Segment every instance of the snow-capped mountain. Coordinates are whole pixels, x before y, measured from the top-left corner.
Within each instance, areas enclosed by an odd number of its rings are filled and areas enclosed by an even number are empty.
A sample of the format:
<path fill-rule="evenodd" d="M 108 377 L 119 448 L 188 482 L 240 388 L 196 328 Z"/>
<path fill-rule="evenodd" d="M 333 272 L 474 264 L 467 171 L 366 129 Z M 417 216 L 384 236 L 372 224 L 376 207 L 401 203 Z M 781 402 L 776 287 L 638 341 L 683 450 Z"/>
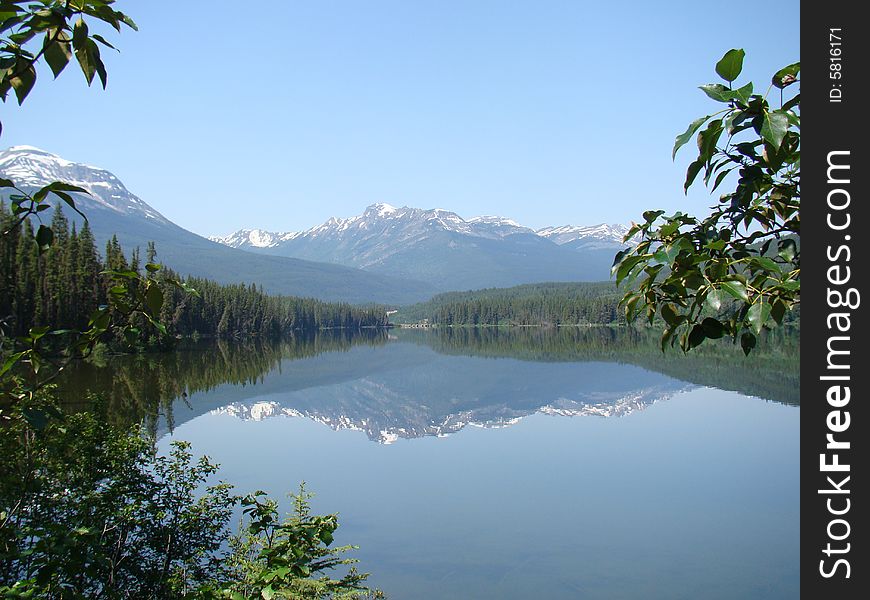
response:
<path fill-rule="evenodd" d="M 211 240 L 236 248 L 270 248 L 278 246 L 283 242 L 303 238 L 331 237 L 336 238 L 347 237 L 353 233 L 378 234 L 389 234 L 400 228 L 406 236 L 409 228 L 415 228 L 409 233 L 444 231 L 490 239 L 499 239 L 518 234 L 534 234 L 548 239 L 559 245 L 570 244 L 585 248 L 622 248 L 622 241 L 629 228 L 622 224 L 609 225 L 545 227 L 536 231 L 511 219 L 497 216 L 476 216 L 466 220 L 453 212 L 442 209 L 399 208 L 383 203 L 368 206 L 361 215 L 348 218 L 331 218 L 322 224 L 302 232 L 271 232 L 260 229 L 242 229 L 226 236 L 209 236 Z"/>
<path fill-rule="evenodd" d="M 0 177 L 12 180 L 21 189 L 31 192 L 54 181 L 63 181 L 86 189 L 90 194 L 75 194 L 77 207 L 85 213 L 99 248 L 116 233 L 125 250 L 129 253 L 137 246 L 144 249 L 150 240 L 156 243 L 159 260 L 179 273 L 201 276 L 224 283 L 255 282 L 270 292 L 355 302 L 405 303 L 428 298 L 435 290 L 420 282 L 395 278 L 388 274 L 379 275 L 333 264 L 326 264 L 280 256 L 259 256 L 217 244 L 176 225 L 127 189 L 117 176 L 102 168 L 71 161 L 52 153 L 29 146 L 16 146 L 0 152 Z M 65 213 L 73 222 L 81 219 L 67 207 Z M 259 236 L 248 234 L 248 242 L 265 243 Z M 1 188 L 0 201 L 7 199 L 11 189 Z"/>
<path fill-rule="evenodd" d="M 642 410 L 681 391 L 692 389 L 693 385 L 641 367 L 610 362 L 546 362 L 484 359 L 442 354 L 427 344 L 433 341 L 430 336 L 419 336 L 412 332 L 399 332 L 395 339 L 382 346 L 358 345 L 346 351 L 282 362 L 280 371 L 274 369 L 253 387 L 222 388 L 222 393 L 212 394 L 203 403 L 195 403 L 197 410 L 251 421 L 282 417 L 310 419 L 336 430 L 362 431 L 370 440 L 387 445 L 398 440 L 431 436 L 444 437 L 468 427 L 497 428 L 513 426 L 525 418 L 537 414 L 559 417 L 621 417 Z"/>
<path fill-rule="evenodd" d="M 598 402 L 584 402 L 561 398 L 554 402 L 537 408 L 515 408 L 507 406 L 489 406 L 478 409 L 460 411 L 433 419 L 417 422 L 407 421 L 396 423 L 394 419 L 385 419 L 383 415 L 373 414 L 355 415 L 333 414 L 324 409 L 302 410 L 284 406 L 274 400 L 262 400 L 251 402 L 237 402 L 211 410 L 210 414 L 231 416 L 242 420 L 257 421 L 278 417 L 306 418 L 325 425 L 336 431 L 351 430 L 364 432 L 371 441 L 388 445 L 398 440 L 432 436 L 446 437 L 468 427 L 491 429 L 509 427 L 534 414 L 563 417 L 622 417 L 644 409 L 659 401 L 666 400 L 675 392 L 671 390 L 652 389 L 639 391 L 625 396 Z"/>
<path fill-rule="evenodd" d="M 244 248 L 248 247 L 257 248 L 267 248 L 275 246 L 299 234 L 295 232 L 278 234 L 259 229 L 241 229 L 227 236 L 209 236 L 209 239 L 227 246 L 235 248 Z"/>
<path fill-rule="evenodd" d="M 371 205 L 359 216 L 332 219 L 307 231 L 276 233 L 260 230 L 243 230 L 226 237 L 209 240 L 178 227 L 126 188 L 119 178 L 105 169 L 75 162 L 33 147 L 19 146 L 0 152 L 0 175 L 32 190 L 57 180 L 87 188 L 91 195 L 79 194 L 76 202 L 85 213 L 100 246 L 115 233 L 128 251 L 155 240 L 159 259 L 181 273 L 198 275 L 222 282 L 256 282 L 271 292 L 357 302 L 407 303 L 425 299 L 436 292 L 510 286 L 548 281 L 591 281 L 608 279 L 613 256 L 620 247 L 624 229 L 617 226 L 582 228 L 548 228 L 539 232 L 500 216 L 480 216 L 466 219 L 446 209 L 425 209 L 378 204 Z"/>
<path fill-rule="evenodd" d="M 620 224 L 600 224 L 592 226 L 579 226 L 569 225 L 543 228 L 536 231 L 537 234 L 550 240 L 560 245 L 567 246 L 577 250 L 588 249 L 607 249 L 624 247 L 623 239 L 629 230 L 628 226 Z"/>
<path fill-rule="evenodd" d="M 348 218 L 331 218 L 322 224 L 302 232 L 271 232 L 260 229 L 242 229 L 226 236 L 209 236 L 211 240 L 236 248 L 273 248 L 288 240 L 324 238 L 345 238 L 351 235 L 369 235 L 395 233 L 398 228 L 407 237 L 428 232 L 444 231 L 490 239 L 497 239 L 518 233 L 529 234 L 536 233 L 531 229 L 520 225 L 513 220 L 494 216 L 480 216 L 465 220 L 455 213 L 442 209 L 421 209 L 405 207 L 399 208 L 383 203 L 368 206 L 361 215 Z"/>
<path fill-rule="evenodd" d="M 13 146 L 0 153 L 0 173 L 23 188 L 38 188 L 55 181 L 61 181 L 87 189 L 91 196 L 77 195 L 77 204 L 81 203 L 84 210 L 109 210 L 121 215 L 141 217 L 165 224 L 170 224 L 169 220 L 128 190 L 120 180 L 110 172 L 101 168 L 69 161 L 59 156 L 31 146 Z"/>
<path fill-rule="evenodd" d="M 550 281 L 603 280 L 608 278 L 613 255 L 624 246 L 622 240 L 628 228 L 620 225 L 547 228 L 537 231 L 504 217 L 481 216 L 465 219 L 456 213 L 443 209 L 424 209 L 380 203 L 368 206 L 362 214 L 347 218 L 331 218 L 322 224 L 305 231 L 281 233 L 258 230 L 241 230 L 227 236 L 209 238 L 235 248 L 340 264 L 377 272 L 388 272 L 429 282 L 442 290 L 503 286 Z"/>

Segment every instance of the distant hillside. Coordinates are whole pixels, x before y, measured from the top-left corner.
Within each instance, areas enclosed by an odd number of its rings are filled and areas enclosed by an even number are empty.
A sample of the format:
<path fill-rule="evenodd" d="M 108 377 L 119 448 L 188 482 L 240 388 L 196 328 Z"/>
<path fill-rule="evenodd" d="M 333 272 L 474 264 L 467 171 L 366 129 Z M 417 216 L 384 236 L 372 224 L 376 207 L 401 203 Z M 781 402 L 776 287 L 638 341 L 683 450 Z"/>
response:
<path fill-rule="evenodd" d="M 494 288 L 462 292 L 451 292 L 439 294 L 428 301 L 401 308 L 398 313 L 391 316 L 391 322 L 399 324 L 417 323 L 426 319 L 430 324 L 443 325 L 553 325 L 610 324 L 622 322 L 623 317 L 617 306 L 621 295 L 613 282 L 582 283 L 557 283 L 523 285 L 507 288 Z"/>

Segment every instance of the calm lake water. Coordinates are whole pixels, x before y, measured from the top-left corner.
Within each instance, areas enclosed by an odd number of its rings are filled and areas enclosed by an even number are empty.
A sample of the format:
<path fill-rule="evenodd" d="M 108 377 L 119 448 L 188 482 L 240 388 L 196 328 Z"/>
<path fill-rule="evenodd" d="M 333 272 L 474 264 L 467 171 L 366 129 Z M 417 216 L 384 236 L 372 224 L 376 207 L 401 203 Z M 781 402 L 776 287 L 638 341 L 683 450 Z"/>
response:
<path fill-rule="evenodd" d="M 709 347 L 686 358 L 675 351 L 662 356 L 653 338 L 632 331 L 552 329 L 369 332 L 361 336 L 338 333 L 273 345 L 196 344 L 164 356 L 108 358 L 105 365 L 84 365 L 69 376 L 76 389 L 111 391 L 114 397 L 131 399 L 111 407 L 118 419 L 145 419 L 159 436 L 162 450 L 177 438 L 193 442 L 194 449 L 222 463 L 221 476 L 244 492 L 261 488 L 278 497 L 307 481 L 315 511 L 341 513 L 337 542 L 358 544 L 359 567 L 392 598 L 441 598 L 770 599 L 799 597 L 799 391 L 797 338 L 779 335 L 747 360 L 731 345 Z"/>

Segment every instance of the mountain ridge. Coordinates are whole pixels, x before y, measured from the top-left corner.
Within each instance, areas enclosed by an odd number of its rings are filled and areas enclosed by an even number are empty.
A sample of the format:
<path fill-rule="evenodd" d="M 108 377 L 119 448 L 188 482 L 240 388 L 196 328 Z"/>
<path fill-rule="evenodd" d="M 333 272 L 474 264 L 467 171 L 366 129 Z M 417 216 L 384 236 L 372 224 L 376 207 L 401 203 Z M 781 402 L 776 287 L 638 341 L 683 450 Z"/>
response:
<path fill-rule="evenodd" d="M 159 260 L 183 275 L 190 274 L 225 283 L 257 283 L 270 293 L 312 297 L 330 301 L 362 303 L 409 304 L 424 300 L 437 293 L 548 282 L 608 281 L 613 256 L 626 245 L 621 241 L 628 228 L 624 225 L 556 226 L 535 230 L 503 216 L 485 215 L 465 219 L 455 212 L 441 208 L 425 209 L 381 203 L 369 205 L 361 214 L 345 218 L 333 217 L 321 224 L 300 232 L 270 232 L 263 230 L 240 230 L 229 236 L 205 238 L 179 227 L 126 188 L 119 178 L 105 169 L 71 161 L 32 146 L 17 146 L 0 152 L 0 173 L 30 191 L 56 180 L 81 186 L 91 194 L 75 194 L 101 247 L 115 232 L 128 251 L 155 241 Z M 0 191 L 0 200 L 11 194 L 8 188 Z"/>
<path fill-rule="evenodd" d="M 13 181 L 23 190 L 30 192 L 53 181 L 64 181 L 87 189 L 91 195 L 73 194 L 77 205 L 86 214 L 99 249 L 116 233 L 127 253 L 138 247 L 144 250 L 149 240 L 156 243 L 159 261 L 182 275 L 195 275 L 226 284 L 257 283 L 269 293 L 319 298 L 323 300 L 368 303 L 406 304 L 430 297 L 436 291 L 427 284 L 408 278 L 365 272 L 355 268 L 289 257 L 259 255 L 218 244 L 176 225 L 126 188 L 119 178 L 105 169 L 67 160 L 55 154 L 30 146 L 15 146 L 0 152 L 0 175 Z M 0 190 L 0 201 L 7 200 L 10 192 L 8 187 Z M 69 219 L 75 222 L 82 219 L 66 210 Z"/>
<path fill-rule="evenodd" d="M 431 220 L 439 220 L 446 230 L 487 238 L 501 237 L 521 233 L 531 233 L 550 240 L 559 245 L 584 240 L 596 241 L 599 246 L 620 247 L 629 229 L 628 225 L 603 223 L 586 226 L 573 225 L 549 226 L 537 229 L 521 225 L 512 219 L 494 215 L 482 215 L 464 219 L 454 212 L 439 208 L 425 209 L 404 206 L 400 208 L 384 203 L 377 203 L 367 206 L 361 215 L 345 218 L 331 217 L 323 223 L 302 231 L 275 232 L 257 228 L 242 228 L 224 236 L 216 235 L 207 236 L 210 240 L 237 248 L 249 247 L 260 248 L 270 248 L 303 236 L 314 236 L 332 230 L 344 231 L 356 225 L 373 222 L 368 216 L 389 217 L 419 214 Z"/>
<path fill-rule="evenodd" d="M 261 229 L 242 229 L 226 236 L 211 236 L 213 241 L 248 251 L 331 263 L 421 280 L 442 291 L 512 286 L 545 281 L 597 281 L 609 279 L 613 256 L 627 245 L 622 241 L 628 230 L 626 225 L 556 226 L 534 230 L 506 217 L 487 215 L 464 219 L 455 212 L 441 208 L 427 209 L 378 203 L 369 206 L 359 215 L 343 218 L 333 216 L 321 224 L 303 231 L 272 232 Z"/>

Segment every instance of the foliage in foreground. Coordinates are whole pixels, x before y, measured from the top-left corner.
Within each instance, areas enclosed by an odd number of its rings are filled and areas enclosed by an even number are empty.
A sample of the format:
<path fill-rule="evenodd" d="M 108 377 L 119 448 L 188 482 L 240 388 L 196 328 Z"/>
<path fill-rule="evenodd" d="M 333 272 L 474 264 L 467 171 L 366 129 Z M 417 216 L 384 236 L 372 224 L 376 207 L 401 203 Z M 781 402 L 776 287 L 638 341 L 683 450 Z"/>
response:
<path fill-rule="evenodd" d="M 245 499 L 249 519 L 228 551 L 226 523 L 239 499 L 224 482 L 201 489 L 218 467 L 205 458 L 195 462 L 187 444 L 177 443 L 167 458 L 156 455 L 153 441 L 139 429 L 118 430 L 90 412 L 64 416 L 45 396 L 46 386 L 69 361 L 90 354 L 104 335 L 121 335 L 133 345 L 147 328 L 167 335 L 163 317 L 165 284 L 196 298 L 195 290 L 171 277 L 156 278 L 161 267 L 149 259 L 146 276 L 124 264 L 98 274 L 88 269 L 89 284 L 79 289 L 87 302 L 100 294 L 100 283 L 109 283 L 105 300 L 90 311 L 64 316 L 76 321 L 70 329 L 58 329 L 68 307 L 57 293 L 37 326 L 18 321 L 18 339 L 7 338 L 0 327 L 0 453 L 4 461 L 0 476 L 0 593 L 6 598 L 89 598 L 96 597 L 199 598 L 292 597 L 296 598 L 359 597 L 369 594 L 361 585 L 367 575 L 352 572 L 334 582 L 323 571 L 355 562 L 336 556 L 348 548 L 330 549 L 337 518 L 310 515 L 304 489 L 296 499 L 296 515 L 278 524 L 275 505 L 256 495 Z M 88 23 L 137 29 L 133 20 L 113 8 L 114 0 L 0 0 L 0 100 L 5 102 L 11 90 L 21 105 L 36 85 L 38 64 L 44 60 L 56 78 L 75 57 L 89 86 L 97 76 L 105 88 L 107 77 L 99 47 L 115 48 L 102 36 L 89 30 Z M 31 193 L 0 177 L 0 189 L 9 194 L 11 215 L 3 215 L 2 242 L 9 245 L 20 228 L 28 257 L 59 272 L 65 268 L 54 238 L 64 229 L 43 224 L 39 215 L 57 198 L 83 217 L 71 194 L 88 192 L 65 182 L 53 182 Z M 62 348 L 63 364 L 47 370 L 40 343 L 56 337 L 52 352 Z M 25 224 L 31 217 L 40 222 L 35 232 Z"/>
<path fill-rule="evenodd" d="M 17 413 L 34 409 L 26 404 L 5 415 L 0 430 L 0 452 L 5 457 L 0 483 L 0 594 L 6 597 L 84 598 L 88 597 L 209 598 L 361 598 L 371 595 L 363 584 L 367 576 L 352 569 L 335 580 L 327 573 L 357 562 L 342 555 L 353 547 L 330 547 L 338 524 L 336 515 L 310 515 L 309 495 L 303 489 L 293 497 L 295 511 L 287 520 L 279 521 L 276 502 L 263 497 L 261 492 L 240 499 L 225 482 L 208 485 L 218 466 L 206 458 L 194 459 L 187 442 L 175 442 L 168 457 L 156 454 L 153 441 L 138 428 L 124 430 L 109 426 L 99 412 L 62 415 L 47 402 L 38 399 L 40 411 L 53 416 L 34 427 Z M 246 516 L 237 535 L 230 537 L 227 525 L 240 501 Z"/>
<path fill-rule="evenodd" d="M 741 72 L 745 51 L 734 49 L 726 53 L 716 66 L 716 73 L 726 82 L 700 86 L 710 99 L 725 105 L 722 110 L 695 120 L 675 141 L 673 155 L 706 124 L 696 137 L 698 156 L 688 167 L 684 190 L 688 190 L 700 173 L 712 193 L 724 182 L 737 176 L 734 190 L 722 195 L 707 217 L 700 218 L 679 212 L 667 217 L 661 209 L 644 212 L 642 223 L 632 226 L 625 239 L 640 235 L 640 244 L 616 255 L 613 268 L 617 283 L 632 283 L 622 300 L 629 321 L 645 311 L 651 324 L 658 313 L 666 323 L 661 341 L 662 348 L 678 343 L 685 352 L 707 340 L 730 336 L 749 354 L 762 330 L 781 324 L 788 313 L 794 311 L 800 301 L 800 91 L 791 93 L 800 71 L 799 61 L 775 72 L 765 95 L 754 93 L 751 81 L 740 87 L 732 85 Z M 780 108 L 772 107 L 768 94 L 776 89 Z"/>

